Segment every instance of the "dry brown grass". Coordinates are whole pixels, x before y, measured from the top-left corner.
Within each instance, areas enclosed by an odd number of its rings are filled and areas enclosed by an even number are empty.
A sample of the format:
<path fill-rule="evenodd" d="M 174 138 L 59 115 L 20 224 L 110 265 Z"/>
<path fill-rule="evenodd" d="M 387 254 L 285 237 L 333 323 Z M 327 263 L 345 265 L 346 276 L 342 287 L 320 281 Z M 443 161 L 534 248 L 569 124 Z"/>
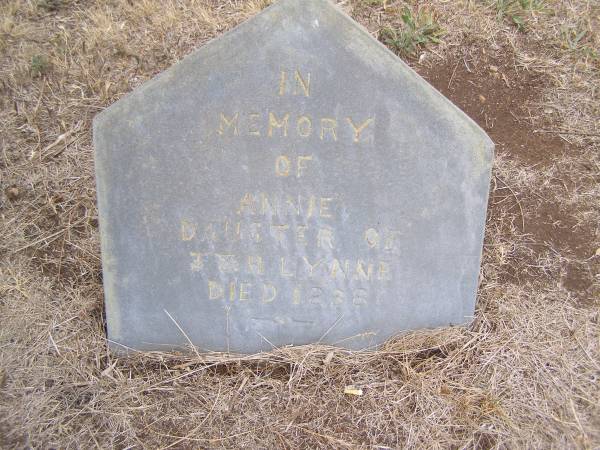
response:
<path fill-rule="evenodd" d="M 522 101 L 516 124 L 532 135 L 552 135 L 563 145 L 553 154 L 537 147 L 534 159 L 507 144 L 500 146 L 496 161 L 477 313 L 471 327 L 406 333 L 389 342 L 377 353 L 360 353 L 319 346 L 284 349 L 246 357 L 218 354 L 193 356 L 152 353 L 121 360 L 107 353 L 103 322 L 101 278 L 90 123 L 97 112 L 211 38 L 258 12 L 268 1 L 144 1 L 7 0 L 0 5 L 0 258 L 0 446 L 7 448 L 182 448 L 299 448 L 401 448 L 600 447 L 600 362 L 599 255 L 600 108 L 599 37 L 600 8 L 596 2 L 581 0 L 549 0 L 544 11 L 525 12 L 525 32 L 519 31 L 507 17 L 498 18 L 497 2 L 430 0 L 420 2 L 347 0 L 341 5 L 375 33 L 383 26 L 399 27 L 402 8 L 428 8 L 446 31 L 443 43 L 419 50 L 410 63 L 424 74 L 447 67 L 482 71 L 489 56 L 514 69 L 505 71 L 517 97 L 519 80 L 537 77 L 536 92 Z M 344 387 L 351 384 L 363 389 L 363 396 L 344 395 Z M 459 86 L 464 82 L 460 76 L 449 81 Z"/>

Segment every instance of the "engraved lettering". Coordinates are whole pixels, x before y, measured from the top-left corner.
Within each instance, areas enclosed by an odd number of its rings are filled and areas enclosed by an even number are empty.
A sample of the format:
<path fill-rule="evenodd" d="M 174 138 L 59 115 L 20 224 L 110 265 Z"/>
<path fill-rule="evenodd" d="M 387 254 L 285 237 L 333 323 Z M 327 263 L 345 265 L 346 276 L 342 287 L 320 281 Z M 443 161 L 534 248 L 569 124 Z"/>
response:
<path fill-rule="evenodd" d="M 194 252 L 190 252 L 190 255 L 193 259 L 190 265 L 192 273 L 193 272 L 197 272 L 201 271 L 204 267 L 203 256 L 205 255 L 202 253 Z"/>
<path fill-rule="evenodd" d="M 320 228 L 317 237 L 318 247 L 326 249 L 334 249 L 333 242 L 333 230 L 326 228 Z"/>
<path fill-rule="evenodd" d="M 285 71 L 281 71 L 280 75 L 279 88 L 279 96 L 283 96 L 285 94 L 286 82 L 287 74 Z"/>
<path fill-rule="evenodd" d="M 302 177 L 307 166 L 308 161 L 312 161 L 313 158 L 312 155 L 308 155 L 310 156 L 300 156 L 298 157 L 297 170 L 297 176 L 298 178 Z"/>
<path fill-rule="evenodd" d="M 308 116 L 300 116 L 297 121 L 296 127 L 298 135 L 303 138 L 307 138 L 311 136 L 312 132 L 312 119 Z"/>
<path fill-rule="evenodd" d="M 357 144 L 360 140 L 360 136 L 361 134 L 366 128 L 369 125 L 373 122 L 373 119 L 371 118 L 368 119 L 361 124 L 357 126 L 358 125 L 355 125 L 351 117 L 347 117 L 347 121 L 351 126 L 353 130 L 354 133 L 353 140 Z"/>
<path fill-rule="evenodd" d="M 277 293 L 277 289 L 272 284 L 268 284 L 266 283 L 264 284 L 263 285 L 263 289 L 262 302 L 265 303 L 271 303 L 275 300 Z"/>
<path fill-rule="evenodd" d="M 294 95 L 298 95 L 300 93 L 297 88 L 301 88 L 302 92 L 303 92 L 305 97 L 310 97 L 310 77 L 311 77 L 310 73 L 307 73 L 306 80 L 304 79 L 298 70 L 296 70 L 294 75 L 296 83 L 296 87 L 294 90 Z"/>
<path fill-rule="evenodd" d="M 193 240 L 196 235 L 197 229 L 197 225 L 182 218 L 181 222 L 181 240 L 184 241 L 189 241 Z"/>
<path fill-rule="evenodd" d="M 252 285 L 249 283 L 242 282 L 240 285 L 239 294 L 239 298 L 240 302 L 249 300 L 249 290 L 251 289 Z"/>
<path fill-rule="evenodd" d="M 305 234 L 306 230 L 309 227 L 305 226 L 297 226 L 296 231 L 296 240 L 298 244 L 302 245 L 306 245 L 307 243 Z"/>
<path fill-rule="evenodd" d="M 281 155 L 276 158 L 275 165 L 275 170 L 276 176 L 285 177 L 289 176 L 291 164 L 289 159 L 286 155 Z"/>
<path fill-rule="evenodd" d="M 261 118 L 259 113 L 250 113 L 248 117 L 248 134 L 254 136 L 260 136 L 260 130 L 258 129 L 258 125 L 257 121 Z"/>
<path fill-rule="evenodd" d="M 255 214 L 256 208 L 256 200 L 254 196 L 250 193 L 245 193 L 243 197 L 240 201 L 240 206 L 238 212 L 238 214 L 243 214 L 247 209 L 250 214 Z"/>
<path fill-rule="evenodd" d="M 321 118 L 321 126 L 320 139 L 325 141 L 325 137 L 328 133 L 332 137 L 333 141 L 337 141 L 337 136 L 336 132 L 337 124 L 337 120 L 332 118 Z"/>
<path fill-rule="evenodd" d="M 220 114 L 220 121 L 219 128 L 217 131 L 219 135 L 224 135 L 228 129 L 233 128 L 233 136 L 239 136 L 238 123 L 238 119 L 239 115 L 237 112 L 230 118 L 223 113 Z"/>
<path fill-rule="evenodd" d="M 303 257 L 304 262 L 305 262 L 308 267 L 309 271 L 309 277 L 312 277 L 314 274 L 315 269 L 324 261 L 322 260 L 318 260 L 313 264 L 312 265 L 306 257 Z"/>
<path fill-rule="evenodd" d="M 388 263 L 381 261 L 379 262 L 378 279 L 381 280 L 390 280 L 391 278 L 390 268 Z"/>
<path fill-rule="evenodd" d="M 209 300 L 217 300 L 223 298 L 224 294 L 224 290 L 223 287 L 220 283 L 210 280 L 208 282 Z"/>
<path fill-rule="evenodd" d="M 279 244 L 282 244 L 285 231 L 289 229 L 289 225 L 285 224 L 283 225 L 271 225 L 271 233 L 274 234 Z"/>
<path fill-rule="evenodd" d="M 283 277 L 292 277 L 295 275 L 291 272 L 290 272 L 286 266 L 286 259 L 283 257 L 282 256 L 280 260 L 281 264 L 281 268 L 280 275 Z"/>
<path fill-rule="evenodd" d="M 347 278 L 348 267 L 349 265 L 348 261 L 346 261 L 345 266 L 345 270 L 343 269 L 341 264 L 339 260 L 334 258 L 331 264 L 330 275 L 332 279 L 336 279 L 338 277 L 338 273 L 341 274 L 342 278 Z"/>
<path fill-rule="evenodd" d="M 218 270 L 224 274 L 237 272 L 239 269 L 239 263 L 237 258 L 235 255 L 227 254 L 214 254 L 217 261 Z"/>
<path fill-rule="evenodd" d="M 260 275 L 264 274 L 264 265 L 263 260 L 261 256 L 257 256 L 249 255 L 247 259 L 248 272 L 253 273 Z"/>
<path fill-rule="evenodd" d="M 356 268 L 355 279 L 360 280 L 360 279 L 364 280 L 368 280 L 367 281 L 372 279 L 373 269 L 373 265 L 374 264 L 370 263 L 366 265 L 367 267 L 365 271 L 365 262 L 361 260 L 357 260 Z"/>
<path fill-rule="evenodd" d="M 360 305 L 367 304 L 367 290 L 363 288 L 359 288 L 354 291 L 353 304 L 356 305 Z"/>
<path fill-rule="evenodd" d="M 320 303 L 320 300 L 323 294 L 323 289 L 319 287 L 312 287 L 310 290 L 309 298 L 309 302 L 312 303 Z"/>
<path fill-rule="evenodd" d="M 333 200 L 333 198 L 320 198 L 320 211 L 319 213 L 320 217 L 326 218 L 330 218 L 332 217 L 330 209 L 330 204 Z"/>
<path fill-rule="evenodd" d="M 379 234 L 375 229 L 371 228 L 370 228 L 365 231 L 365 240 L 367 244 L 370 248 L 377 248 L 379 244 Z"/>
<path fill-rule="evenodd" d="M 262 241 L 260 230 L 262 227 L 262 223 L 257 222 L 253 222 L 251 225 L 251 229 L 250 236 L 253 241 L 257 243 Z"/>
<path fill-rule="evenodd" d="M 336 304 L 340 304 L 344 303 L 345 299 L 345 295 L 343 291 L 336 289 L 334 291 L 333 299 L 333 303 Z"/>
<path fill-rule="evenodd" d="M 295 305 L 297 305 L 301 303 L 301 293 L 299 288 L 297 287 L 296 286 L 293 290 L 292 299 L 292 303 Z"/>
<path fill-rule="evenodd" d="M 236 287 L 235 282 L 230 282 L 229 289 L 229 299 L 232 303 L 235 299 L 236 295 Z"/>
<path fill-rule="evenodd" d="M 271 112 L 269 112 L 269 119 L 268 136 L 271 137 L 273 136 L 273 128 L 283 128 L 283 137 L 287 137 L 288 133 L 288 129 L 289 113 L 285 114 L 282 120 L 278 120 L 276 116 Z"/>

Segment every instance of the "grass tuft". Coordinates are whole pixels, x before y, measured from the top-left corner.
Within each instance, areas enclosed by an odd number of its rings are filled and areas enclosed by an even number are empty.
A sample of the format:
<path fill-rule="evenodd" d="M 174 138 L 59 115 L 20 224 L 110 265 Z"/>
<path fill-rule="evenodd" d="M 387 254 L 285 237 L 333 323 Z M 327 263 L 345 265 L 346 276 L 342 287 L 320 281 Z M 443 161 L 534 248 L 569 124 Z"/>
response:
<path fill-rule="evenodd" d="M 506 19 L 520 31 L 526 31 L 527 27 L 527 21 L 531 14 L 537 12 L 551 12 L 544 0 L 493 0 L 494 5 L 499 19 Z"/>
<path fill-rule="evenodd" d="M 33 77 L 39 77 L 45 75 L 49 72 L 51 68 L 51 64 L 46 56 L 37 54 L 37 55 L 32 56 L 30 64 L 30 72 Z"/>
<path fill-rule="evenodd" d="M 407 7 L 402 10 L 401 15 L 402 26 L 398 29 L 388 26 L 381 29 L 379 33 L 379 40 L 394 52 L 404 56 L 415 56 L 417 52 L 429 44 L 437 44 L 441 42 L 441 38 L 444 34 L 444 31 L 437 22 L 433 13 L 426 9 L 420 9 L 414 10 Z"/>

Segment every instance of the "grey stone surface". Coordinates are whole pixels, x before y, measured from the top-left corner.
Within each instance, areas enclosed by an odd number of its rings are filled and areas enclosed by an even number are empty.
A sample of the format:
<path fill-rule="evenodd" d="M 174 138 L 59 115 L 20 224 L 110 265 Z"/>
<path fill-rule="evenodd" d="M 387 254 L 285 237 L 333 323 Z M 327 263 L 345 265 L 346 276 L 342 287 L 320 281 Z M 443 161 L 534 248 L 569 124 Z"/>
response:
<path fill-rule="evenodd" d="M 477 125 L 351 19 L 326 0 L 281 0 L 254 18 L 203 47 L 99 114 L 95 119 L 94 134 L 108 336 L 113 348 L 169 350 L 187 345 L 187 337 L 203 350 L 253 352 L 283 345 L 321 342 L 352 348 L 369 348 L 402 330 L 467 323 L 474 313 L 493 149 L 493 144 Z"/>

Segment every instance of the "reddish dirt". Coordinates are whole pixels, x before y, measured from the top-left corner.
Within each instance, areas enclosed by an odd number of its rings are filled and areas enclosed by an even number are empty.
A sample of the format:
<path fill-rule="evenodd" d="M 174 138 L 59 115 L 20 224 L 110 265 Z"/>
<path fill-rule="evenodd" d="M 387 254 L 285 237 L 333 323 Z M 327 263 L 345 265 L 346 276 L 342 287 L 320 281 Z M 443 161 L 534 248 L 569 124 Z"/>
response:
<path fill-rule="evenodd" d="M 526 105 L 538 99 L 545 82 L 540 75 L 516 70 L 512 58 L 507 56 L 492 58 L 482 54 L 477 62 L 461 60 L 442 66 L 437 66 L 427 70 L 423 75 L 441 92 L 456 104 L 482 127 L 496 144 L 496 151 L 522 160 L 525 164 L 546 165 L 551 164 L 566 151 L 565 143 L 554 134 L 534 133 L 529 121 L 529 112 Z"/>
<path fill-rule="evenodd" d="M 569 146 L 556 135 L 545 133 L 535 133 L 531 124 L 529 106 L 539 99 L 546 82 L 542 76 L 516 69 L 512 55 L 481 51 L 476 58 L 458 58 L 445 64 L 427 68 L 416 67 L 417 71 L 479 124 L 489 135 L 496 145 L 496 152 L 528 167 L 532 170 L 544 170 L 569 152 L 580 151 Z M 510 184 L 510 180 L 498 180 L 494 185 L 498 188 L 492 190 L 488 215 L 491 221 L 496 220 L 502 212 L 509 210 L 520 215 L 522 210 L 525 217 L 516 221 L 520 227 L 519 232 L 528 236 L 527 242 L 531 252 L 520 255 L 521 260 L 503 275 L 503 281 L 520 283 L 538 280 L 542 277 L 550 276 L 580 301 L 588 303 L 594 299 L 594 281 L 590 265 L 581 262 L 590 258 L 590 247 L 594 240 L 594 225 L 590 224 L 585 228 L 577 228 L 574 213 L 555 199 L 546 199 L 527 192 L 511 192 L 508 199 L 503 181 Z M 535 270 L 537 256 L 550 249 L 557 251 L 565 258 L 559 274 L 546 274 L 542 268 Z M 556 188 L 565 189 L 567 185 L 573 187 L 578 184 L 566 172 Z"/>

